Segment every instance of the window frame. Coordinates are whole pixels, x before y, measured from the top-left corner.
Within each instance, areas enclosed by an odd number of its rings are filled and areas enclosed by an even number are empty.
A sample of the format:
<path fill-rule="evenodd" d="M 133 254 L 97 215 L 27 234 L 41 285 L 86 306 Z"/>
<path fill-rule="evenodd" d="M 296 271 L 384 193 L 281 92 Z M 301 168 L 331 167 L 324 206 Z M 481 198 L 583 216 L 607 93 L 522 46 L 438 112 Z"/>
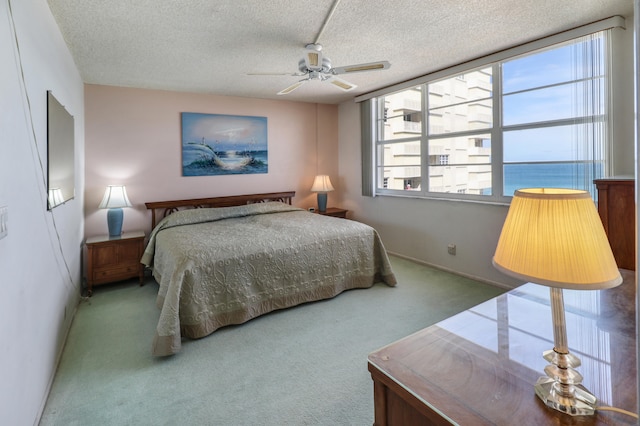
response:
<path fill-rule="evenodd" d="M 389 109 L 383 100 L 385 96 L 393 95 L 414 88 L 410 87 L 390 93 L 376 98 L 377 109 L 371 113 L 374 130 L 373 139 L 374 147 L 374 179 L 376 195 L 386 195 L 443 199 L 454 199 L 467 201 L 494 202 L 507 202 L 512 197 L 498 197 L 494 195 L 483 195 L 469 194 L 465 192 L 431 192 L 427 191 L 430 181 L 429 170 L 433 167 L 447 167 L 451 168 L 477 166 L 477 163 L 454 164 L 449 160 L 448 164 L 429 164 L 429 140 L 448 139 L 455 137 L 489 134 L 491 138 L 491 161 L 485 164 L 491 167 L 492 175 L 492 188 L 495 187 L 496 174 L 495 170 L 496 152 L 494 148 L 494 141 L 497 135 L 495 129 L 501 115 L 496 117 L 497 110 L 495 101 L 496 85 L 492 82 L 492 96 L 459 103 L 464 104 L 486 100 L 491 100 L 493 104 L 492 111 L 492 126 L 487 128 L 471 129 L 448 133 L 429 134 L 430 112 L 428 105 L 428 85 L 455 78 L 466 82 L 466 75 L 476 71 L 491 68 L 494 82 L 496 78 L 496 68 L 499 64 L 484 64 L 484 65 L 466 69 L 452 75 L 444 75 L 439 78 L 416 85 L 421 87 L 421 99 L 422 131 L 419 137 L 410 137 L 394 139 L 380 139 L 380 123 L 393 115 L 386 113 Z M 385 177 L 379 175 L 380 167 L 378 153 L 381 146 L 403 143 L 420 140 L 421 152 L 421 190 L 412 189 L 411 191 L 395 189 L 383 188 L 377 185 Z M 435 108 L 440 109 L 453 106 L 457 103 Z M 502 175 L 500 171 L 499 176 L 501 183 Z M 380 121 L 377 117 L 383 117 Z"/>
<path fill-rule="evenodd" d="M 376 152 L 377 146 L 375 136 L 377 128 L 376 117 L 378 105 L 378 98 L 384 96 L 426 83 L 462 75 L 470 70 L 477 69 L 512 59 L 519 56 L 528 55 L 535 51 L 569 42 L 578 38 L 606 30 L 619 29 L 625 30 L 625 18 L 620 16 L 613 16 L 605 19 L 563 31 L 555 34 L 476 58 L 405 81 L 356 96 L 354 102 L 360 103 L 362 139 L 362 196 L 389 195 L 403 195 L 413 197 L 422 196 L 413 192 L 409 194 L 402 194 L 403 191 L 394 191 L 396 194 L 381 190 L 377 184 L 378 177 Z M 488 204 L 508 204 L 512 197 L 508 196 L 497 197 L 493 194 L 490 199 L 485 195 L 468 195 L 464 197 L 453 197 L 453 193 L 429 193 L 425 198 L 432 199 L 450 199 L 466 201 L 477 201 Z M 492 188 L 502 188 L 502 167 L 492 167 Z M 502 158 L 502 144 L 493 143 L 496 138 L 496 125 L 492 131 L 492 159 Z M 500 123 L 501 115 L 498 108 L 493 107 L 493 124 Z M 610 67 L 614 59 L 615 49 L 610 49 L 607 59 Z M 501 73 L 495 73 L 494 84 L 501 85 Z M 612 113 L 611 104 L 608 111 Z M 422 123 L 427 123 L 424 117 Z"/>
<path fill-rule="evenodd" d="M 547 47 L 534 49 L 522 54 L 486 64 L 457 70 L 452 74 L 443 75 L 436 79 L 428 80 L 416 85 L 375 97 L 377 108 L 372 111 L 374 155 L 374 190 L 376 195 L 387 195 L 486 202 L 487 203 L 509 203 L 514 194 L 504 194 L 504 164 L 514 164 L 519 162 L 505 162 L 503 154 L 504 148 L 504 134 L 511 131 L 543 128 L 594 122 L 607 122 L 601 114 L 504 125 L 504 98 L 516 94 L 545 89 L 549 87 L 579 83 L 588 79 L 576 78 L 553 85 L 542 85 L 503 94 L 503 64 L 521 58 L 538 54 L 548 50 L 559 49 L 570 44 L 578 42 L 579 36 Z M 413 188 L 409 193 L 406 189 L 394 189 L 380 186 L 378 183 L 389 179 L 380 172 L 389 167 L 407 167 L 403 165 L 390 166 L 380 162 L 379 153 L 382 146 L 418 141 L 421 147 L 420 152 L 421 190 Z M 448 192 L 435 192 L 427 191 L 430 187 L 431 170 L 438 167 L 467 167 L 487 164 L 491 171 L 491 195 L 469 194 L 459 189 Z M 453 163 L 443 164 L 438 160 L 438 164 L 430 164 L 429 141 L 487 134 L 491 139 L 490 161 L 486 163 Z M 403 137 L 396 139 L 385 139 L 381 129 L 388 118 L 404 116 L 403 121 L 409 115 L 416 115 L 404 111 L 397 115 L 391 115 L 385 101 L 386 97 L 397 94 L 420 87 L 421 95 L 422 132 L 419 137 Z M 432 109 L 443 109 L 480 101 L 491 101 L 492 122 L 490 127 L 438 133 L 429 132 Z M 491 93 L 489 97 L 475 99 L 429 108 L 429 87 L 440 82 L 452 79 L 466 80 L 465 76 L 471 73 L 491 69 Z M 608 99 L 605 99 L 605 114 L 612 114 L 612 107 Z M 610 61 L 612 52 L 605 50 L 605 62 Z M 527 164 L 538 163 L 537 161 L 525 161 L 520 163 Z"/>

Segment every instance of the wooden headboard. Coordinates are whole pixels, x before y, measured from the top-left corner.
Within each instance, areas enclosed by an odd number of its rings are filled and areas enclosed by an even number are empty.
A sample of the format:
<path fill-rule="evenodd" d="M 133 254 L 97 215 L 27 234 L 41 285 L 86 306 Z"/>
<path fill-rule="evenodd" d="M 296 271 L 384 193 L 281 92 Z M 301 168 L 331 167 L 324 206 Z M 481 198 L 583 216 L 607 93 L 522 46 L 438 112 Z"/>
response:
<path fill-rule="evenodd" d="M 194 199 L 165 201 L 157 202 L 149 202 L 145 203 L 146 208 L 152 212 L 152 229 L 155 228 L 156 224 L 163 218 L 176 211 L 195 208 L 226 207 L 273 201 L 278 201 L 292 205 L 291 199 L 295 196 L 295 191 L 284 192 L 241 195 Z"/>

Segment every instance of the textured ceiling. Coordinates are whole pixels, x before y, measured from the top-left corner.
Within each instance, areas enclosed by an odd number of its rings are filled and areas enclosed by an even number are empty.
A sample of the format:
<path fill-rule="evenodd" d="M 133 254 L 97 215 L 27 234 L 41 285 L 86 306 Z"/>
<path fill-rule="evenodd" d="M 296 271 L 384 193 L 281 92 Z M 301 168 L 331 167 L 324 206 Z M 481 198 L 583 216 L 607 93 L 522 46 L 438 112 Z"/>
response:
<path fill-rule="evenodd" d="M 325 103 L 337 103 L 351 99 L 355 96 L 525 42 L 615 15 L 633 16 L 633 0 L 340 0 L 318 41 L 316 39 L 335 0 L 47 0 L 85 83 L 95 84 Z M 354 90 L 345 93 L 325 82 L 311 81 L 286 96 L 276 96 L 277 92 L 301 79 L 290 75 L 246 75 L 252 73 L 295 73 L 306 44 L 317 41 L 323 45 L 323 53 L 337 66 L 387 60 L 392 64 L 389 70 L 351 74 L 341 77 L 359 86 Z"/>

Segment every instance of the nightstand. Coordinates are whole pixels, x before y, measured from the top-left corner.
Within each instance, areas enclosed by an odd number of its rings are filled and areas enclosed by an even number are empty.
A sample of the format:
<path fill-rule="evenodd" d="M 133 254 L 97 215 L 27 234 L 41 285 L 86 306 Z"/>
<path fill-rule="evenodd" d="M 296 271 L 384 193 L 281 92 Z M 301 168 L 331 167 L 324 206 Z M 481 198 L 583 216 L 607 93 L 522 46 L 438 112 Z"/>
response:
<path fill-rule="evenodd" d="M 144 274 L 144 269 L 140 261 L 143 254 L 145 233 L 141 231 L 122 233 L 119 237 L 99 236 L 88 238 L 85 243 L 88 251 L 88 271 L 87 275 L 88 297 L 92 295 L 93 286 L 123 280 L 130 278 L 138 277 L 141 285 L 143 284 Z"/>
<path fill-rule="evenodd" d="M 341 218 L 346 218 L 348 210 L 340 208 L 330 207 L 328 207 L 325 212 L 321 212 L 317 210 L 314 212 L 323 215 Z"/>

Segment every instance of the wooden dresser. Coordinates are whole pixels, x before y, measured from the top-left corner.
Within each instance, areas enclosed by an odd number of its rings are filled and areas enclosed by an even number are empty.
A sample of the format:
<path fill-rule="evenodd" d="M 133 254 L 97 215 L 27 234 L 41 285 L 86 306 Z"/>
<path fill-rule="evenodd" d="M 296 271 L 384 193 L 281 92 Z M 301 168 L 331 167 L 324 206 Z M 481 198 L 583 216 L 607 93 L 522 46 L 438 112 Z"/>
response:
<path fill-rule="evenodd" d="M 579 425 L 637 425 L 636 419 L 617 412 L 598 410 L 595 415 L 574 417 L 549 408 L 535 395 L 534 385 L 539 376 L 545 376 L 544 367 L 548 364 L 542 357 L 543 351 L 553 348 L 552 314 L 549 304 L 549 288 L 534 284 L 526 284 L 369 354 L 368 365 L 374 384 L 375 426 L 461 425 L 466 426 L 496 425 L 500 426 Z M 619 287 L 596 291 L 564 290 L 569 349 L 583 361 L 577 369 L 584 377 L 583 385 L 598 397 L 600 406 L 611 406 L 637 413 L 635 306 L 635 272 L 622 269 L 624 281 Z"/>
<path fill-rule="evenodd" d="M 619 268 L 636 270 L 635 237 L 635 181 L 631 178 L 607 178 L 594 180 L 598 193 L 598 210 L 610 243 L 615 258 Z"/>

